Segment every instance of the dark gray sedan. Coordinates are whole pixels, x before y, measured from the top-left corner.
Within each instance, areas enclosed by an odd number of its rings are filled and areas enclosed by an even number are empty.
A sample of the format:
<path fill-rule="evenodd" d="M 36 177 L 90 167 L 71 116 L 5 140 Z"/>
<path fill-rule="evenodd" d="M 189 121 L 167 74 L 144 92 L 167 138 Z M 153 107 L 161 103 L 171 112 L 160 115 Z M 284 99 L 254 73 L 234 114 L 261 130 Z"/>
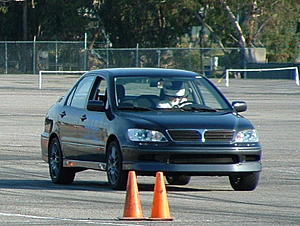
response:
<path fill-rule="evenodd" d="M 184 185 L 189 183 L 191 176 L 229 176 L 230 184 L 234 190 L 254 190 L 258 184 L 261 168 L 261 148 L 256 130 L 249 120 L 238 114 L 247 108 L 245 102 L 239 101 L 229 103 L 219 90 L 206 78 L 196 73 L 183 70 L 144 68 L 108 69 L 91 71 L 83 75 L 73 87 L 49 109 L 45 119 L 45 127 L 41 137 L 42 157 L 49 165 L 50 175 L 53 183 L 66 184 L 72 183 L 77 172 L 87 169 L 92 169 L 106 171 L 109 183 L 115 189 L 123 189 L 127 181 L 127 174 L 129 170 L 135 170 L 138 175 L 153 175 L 158 171 L 163 171 L 169 184 Z"/>

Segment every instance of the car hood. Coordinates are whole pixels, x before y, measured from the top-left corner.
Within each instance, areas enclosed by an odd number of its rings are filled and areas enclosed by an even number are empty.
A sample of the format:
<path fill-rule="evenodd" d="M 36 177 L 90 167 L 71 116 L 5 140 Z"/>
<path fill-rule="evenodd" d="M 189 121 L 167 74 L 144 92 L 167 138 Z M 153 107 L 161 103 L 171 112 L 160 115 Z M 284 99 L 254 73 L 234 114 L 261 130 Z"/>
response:
<path fill-rule="evenodd" d="M 126 120 L 132 121 L 128 124 L 138 127 L 137 128 L 160 129 L 190 129 L 194 128 L 199 129 L 224 129 L 235 130 L 252 129 L 253 126 L 250 121 L 240 115 L 230 112 L 190 112 L 168 112 L 158 111 L 156 112 L 121 112 L 119 116 Z"/>

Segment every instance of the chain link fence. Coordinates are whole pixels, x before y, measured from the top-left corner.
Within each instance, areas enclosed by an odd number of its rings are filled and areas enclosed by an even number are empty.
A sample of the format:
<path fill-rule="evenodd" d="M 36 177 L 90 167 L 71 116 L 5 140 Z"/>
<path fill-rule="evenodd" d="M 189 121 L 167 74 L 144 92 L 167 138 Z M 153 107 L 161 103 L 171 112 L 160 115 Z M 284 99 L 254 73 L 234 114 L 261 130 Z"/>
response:
<path fill-rule="evenodd" d="M 20 74 L 18 73 L 27 74 L 37 74 L 41 70 L 82 70 L 83 68 L 87 68 L 87 53 L 84 42 L 56 42 L 38 41 L 34 42 L 22 41 L 15 42 L 0 42 L 0 73 L 5 74 Z"/>
<path fill-rule="evenodd" d="M 87 47 L 89 43 L 84 42 L 48 41 L 32 41 L 34 42 L 22 41 L 16 42 L 2 41 L 0 44 L 0 74 L 38 74 L 39 70 L 62 71 L 78 71 L 105 68 L 128 67 L 149 67 L 176 68 L 194 71 L 204 73 L 208 76 L 214 76 L 223 75 L 226 68 L 243 68 L 245 64 L 245 59 L 240 48 L 228 48 L 224 49 L 218 48 L 137 48 L 127 48 L 118 49 L 105 47 L 105 45 L 97 44 L 105 48 L 89 49 Z"/>
<path fill-rule="evenodd" d="M 89 67 L 93 69 L 100 68 L 131 67 L 151 67 L 172 68 L 176 68 L 194 71 L 204 73 L 209 76 L 210 75 L 223 74 L 226 68 L 240 68 L 243 62 L 240 49 L 236 48 L 216 49 L 218 48 L 133 48 L 123 49 L 104 48 L 100 49 L 94 49 L 89 52 Z"/>

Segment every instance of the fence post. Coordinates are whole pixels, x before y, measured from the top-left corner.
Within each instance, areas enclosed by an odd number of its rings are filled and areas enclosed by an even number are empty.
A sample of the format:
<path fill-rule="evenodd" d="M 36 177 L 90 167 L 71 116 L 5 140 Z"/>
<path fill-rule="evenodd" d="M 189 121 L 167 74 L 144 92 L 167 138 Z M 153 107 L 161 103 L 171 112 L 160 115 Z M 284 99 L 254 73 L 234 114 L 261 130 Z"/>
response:
<path fill-rule="evenodd" d="M 109 68 L 109 39 L 107 36 L 106 41 L 106 67 Z"/>
<path fill-rule="evenodd" d="M 139 67 L 139 51 L 138 53 L 139 49 L 139 45 L 137 42 L 136 49 L 136 67 Z"/>
<path fill-rule="evenodd" d="M 160 66 L 160 62 L 161 58 L 160 60 L 161 56 L 161 50 L 157 50 L 158 58 L 158 63 L 157 67 L 159 68 Z"/>
<path fill-rule="evenodd" d="M 299 73 L 297 65 L 295 68 L 296 78 L 295 77 L 296 81 L 296 83 L 299 87 L 300 84 L 299 79 Z"/>
<path fill-rule="evenodd" d="M 33 74 L 36 74 L 36 36 L 34 36 L 33 45 Z"/>
<path fill-rule="evenodd" d="M 192 47 L 192 43 L 190 43 L 189 46 L 189 70 L 192 70 L 192 50 L 191 52 Z"/>
<path fill-rule="evenodd" d="M 242 61 L 243 67 L 243 69 L 246 69 L 247 67 L 247 62 L 246 55 L 248 51 L 248 49 L 247 47 L 247 51 L 246 53 L 246 48 L 244 47 L 241 48 L 242 52 L 242 56 L 243 54 L 242 58 L 243 62 Z M 247 79 L 247 71 L 246 71 L 242 74 L 244 75 L 244 79 Z"/>
<path fill-rule="evenodd" d="M 8 72 L 8 53 L 7 50 L 8 52 L 7 46 L 7 42 L 5 42 L 5 74 L 9 73 Z"/>
<path fill-rule="evenodd" d="M 84 36 L 84 70 L 87 70 L 87 33 L 85 33 Z"/>
<path fill-rule="evenodd" d="M 58 71 L 58 41 L 56 41 L 55 44 L 55 70 Z"/>
<path fill-rule="evenodd" d="M 204 59 L 204 53 L 203 55 L 204 50 L 202 46 L 200 49 L 201 53 L 200 57 L 201 59 L 201 71 L 204 76 L 205 74 Z"/>

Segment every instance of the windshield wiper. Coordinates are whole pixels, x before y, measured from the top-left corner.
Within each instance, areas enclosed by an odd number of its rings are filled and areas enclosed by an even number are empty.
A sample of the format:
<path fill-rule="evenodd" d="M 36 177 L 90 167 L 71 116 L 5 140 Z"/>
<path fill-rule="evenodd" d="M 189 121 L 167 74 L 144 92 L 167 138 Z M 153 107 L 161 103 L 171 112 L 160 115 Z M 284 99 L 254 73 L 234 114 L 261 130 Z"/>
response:
<path fill-rule="evenodd" d="M 155 109 L 143 107 L 129 106 L 131 107 L 127 106 L 129 107 L 118 107 L 118 110 L 125 110 L 136 111 L 134 110 L 139 111 L 152 111 Z"/>
<path fill-rule="evenodd" d="M 217 112 L 218 110 L 204 105 L 194 104 L 189 104 L 191 105 L 186 105 L 180 108 L 181 109 L 187 111 L 196 111 L 211 112 Z"/>
<path fill-rule="evenodd" d="M 223 112 L 221 111 L 226 112 L 232 112 L 232 109 L 226 108 L 220 108 L 215 110 L 219 111 Z"/>

